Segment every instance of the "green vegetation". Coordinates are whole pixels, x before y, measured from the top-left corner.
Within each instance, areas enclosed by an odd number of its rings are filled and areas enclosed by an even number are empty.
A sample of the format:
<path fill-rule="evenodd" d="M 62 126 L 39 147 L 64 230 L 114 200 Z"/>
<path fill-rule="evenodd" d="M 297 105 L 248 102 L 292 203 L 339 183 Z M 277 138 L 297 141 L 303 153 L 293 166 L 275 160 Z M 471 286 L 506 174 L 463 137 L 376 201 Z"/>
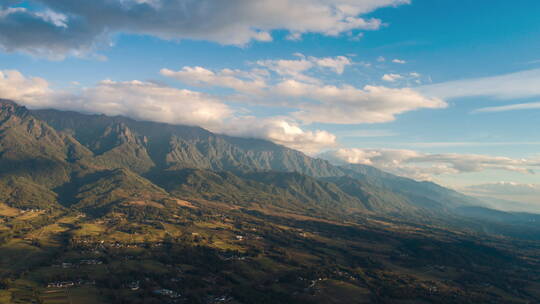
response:
<path fill-rule="evenodd" d="M 422 183 L 388 174 L 367 166 L 338 166 L 265 141 L 216 135 L 199 128 L 133 121 L 125 118 L 87 115 L 55 111 L 29 111 L 10 102 L 0 101 L 0 303 L 383 303 L 534 303 L 540 301 L 538 290 L 540 278 L 540 218 L 534 215 L 496 212 L 479 205 L 473 199 L 431 183 Z"/>

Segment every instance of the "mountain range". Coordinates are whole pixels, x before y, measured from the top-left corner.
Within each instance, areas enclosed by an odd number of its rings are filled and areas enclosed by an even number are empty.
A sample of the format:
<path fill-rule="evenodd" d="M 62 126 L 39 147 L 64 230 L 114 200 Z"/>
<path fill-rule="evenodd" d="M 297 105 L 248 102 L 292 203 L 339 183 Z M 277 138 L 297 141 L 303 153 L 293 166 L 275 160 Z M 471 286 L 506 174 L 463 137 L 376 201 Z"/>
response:
<path fill-rule="evenodd" d="M 165 196 L 196 197 L 221 200 L 236 204 L 254 203 L 275 205 L 285 209 L 346 215 L 355 213 L 382 214 L 410 217 L 439 217 L 468 216 L 463 210 L 474 206 L 477 212 L 471 212 L 470 216 L 479 217 L 478 209 L 491 213 L 484 202 L 430 182 L 421 182 L 387 173 L 367 165 L 334 165 L 328 161 L 310 157 L 300 152 L 260 139 L 231 137 L 212 133 L 203 128 L 133 120 L 125 117 L 112 117 L 54 110 L 29 110 L 12 101 L 2 100 L 0 104 L 0 186 L 7 189 L 0 200 L 14 206 L 31 208 L 45 205 L 53 207 L 84 206 L 86 210 L 103 210 L 103 206 L 112 206 L 136 193 L 146 196 Z M 101 194 L 87 190 L 101 184 L 112 186 Z M 98 199 L 87 199 L 88 195 L 107 195 Z M 124 186 L 124 199 L 115 194 Z M 504 213 L 506 218 L 514 218 L 512 213 Z"/>
<path fill-rule="evenodd" d="M 0 105 L 1 133 L 0 150 L 3 182 L 16 177 L 28 180 L 33 185 L 44 187 L 60 196 L 68 185 L 98 172 L 116 169 L 123 169 L 141 177 L 147 178 L 158 185 L 163 183 L 161 176 L 168 175 L 173 180 L 176 173 L 180 184 L 191 178 L 217 182 L 216 174 L 221 172 L 218 182 L 224 187 L 233 184 L 239 185 L 241 180 L 259 187 L 261 183 L 277 188 L 313 191 L 311 198 L 324 199 L 338 204 L 347 201 L 356 208 L 376 212 L 415 210 L 419 208 L 440 209 L 471 203 L 472 199 L 451 190 L 440 187 L 432 183 L 420 182 L 395 176 L 367 166 L 335 166 L 327 161 L 309 157 L 300 152 L 263 140 L 231 137 L 212 133 L 197 127 L 168 125 L 159 123 L 137 121 L 123 117 L 111 117 L 53 110 L 42 110 L 30 111 L 12 102 L 2 101 Z M 297 198 L 309 201 L 310 194 L 297 194 Z M 274 189 L 259 189 L 265 192 L 278 191 Z M 175 188 L 167 184 L 168 189 Z"/>
<path fill-rule="evenodd" d="M 225 280 L 218 292 L 226 292 L 239 303 L 341 303 L 337 291 L 366 296 L 367 301 L 386 299 L 384 303 L 420 297 L 436 303 L 477 303 L 501 297 L 470 290 L 470 283 L 449 283 L 450 275 L 438 275 L 427 283 L 421 274 L 439 267 L 451 267 L 463 276 L 494 271 L 489 261 L 511 265 L 501 270 L 509 281 L 500 282 L 487 276 L 480 278 L 506 292 L 502 299 L 535 299 L 533 284 L 513 292 L 522 267 L 536 267 L 533 248 L 517 255 L 515 242 L 534 248 L 540 237 L 540 215 L 492 210 L 485 202 L 430 182 L 422 182 L 394 175 L 366 165 L 336 164 L 261 139 L 232 137 L 213 133 L 201 128 L 55 110 L 30 110 L 12 101 L 0 100 L 0 215 L 5 226 L 0 232 L 4 255 L 0 254 L 0 277 L 12 300 L 27 289 L 41 301 L 47 303 L 47 290 L 37 286 L 49 280 L 97 280 L 95 294 L 106 294 L 109 300 L 95 303 L 140 303 L 133 299 L 127 302 L 114 291 L 129 286 L 147 286 L 139 296 L 156 297 L 156 286 L 174 286 L 187 295 L 182 301 L 165 296 L 172 303 L 209 303 L 205 296 L 215 280 Z M 46 263 L 56 255 L 67 261 L 92 257 L 108 265 L 103 273 L 85 272 L 85 279 L 78 273 L 58 273 Z M 219 259 L 255 265 L 261 269 L 272 264 L 267 273 L 250 273 L 244 264 L 223 264 Z M 135 256 L 144 265 L 160 262 L 163 266 L 137 269 L 125 264 Z M 10 254 L 34 256 L 33 261 L 25 264 L 10 263 Z M 333 279 L 328 291 L 314 288 L 317 278 Z M 178 275 L 188 276 L 196 285 L 171 284 Z M 26 272 L 32 287 L 16 285 Z M 118 248 L 144 248 L 149 251 L 120 252 Z M 313 298 L 313 293 L 322 292 L 326 296 Z M 409 279 L 410 271 L 417 272 L 418 277 Z M 169 251 L 158 250 L 165 242 Z M 432 265 L 427 271 L 422 268 L 425 263 Z M 399 292 L 388 286 L 401 286 Z M 388 285 L 388 275 L 393 283 Z"/>

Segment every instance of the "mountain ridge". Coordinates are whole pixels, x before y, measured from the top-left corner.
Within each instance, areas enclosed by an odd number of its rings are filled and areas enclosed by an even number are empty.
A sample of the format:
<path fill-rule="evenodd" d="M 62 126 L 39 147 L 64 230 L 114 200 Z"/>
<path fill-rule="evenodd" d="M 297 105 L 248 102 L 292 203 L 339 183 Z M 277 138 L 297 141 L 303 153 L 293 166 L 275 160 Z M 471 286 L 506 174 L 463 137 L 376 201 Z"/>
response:
<path fill-rule="evenodd" d="M 203 128 L 141 121 L 119 116 L 112 117 L 55 110 L 29 110 L 12 102 L 1 102 L 4 122 L 0 124 L 0 149 L 0 163 L 7 168 L 15 160 L 9 157 L 10 145 L 16 147 L 32 147 L 20 152 L 19 156 L 28 154 L 26 161 L 35 161 L 30 155 L 39 155 L 46 168 L 38 175 L 24 171 L 27 162 L 20 165 L 23 177 L 56 192 L 60 201 L 77 207 L 76 202 L 67 202 L 66 198 L 74 199 L 73 192 L 78 181 L 84 181 L 86 176 L 119 170 L 127 170 L 134 173 L 123 177 L 140 175 L 140 178 L 150 181 L 144 188 L 149 193 L 155 193 L 155 187 L 164 187 L 177 195 L 208 199 L 215 199 L 238 203 L 243 199 L 256 203 L 264 201 L 271 205 L 302 211 L 334 213 L 338 210 L 345 217 L 350 213 L 383 214 L 421 219 L 434 216 L 444 221 L 446 217 L 461 216 L 457 209 L 466 206 L 485 206 L 482 202 L 430 182 L 421 182 L 387 173 L 373 167 L 362 165 L 349 165 L 335 166 L 326 160 L 309 157 L 301 152 L 260 139 L 239 138 L 211 133 Z M 208 195 L 201 192 L 205 185 L 213 190 Z M 172 181 L 165 181 L 159 176 L 169 176 Z M 21 136 L 5 136 L 17 131 Z M 186 173 L 190 177 L 192 182 L 183 179 Z M 29 168 L 41 166 L 36 163 Z M 233 193 L 245 193 L 239 196 Z"/>

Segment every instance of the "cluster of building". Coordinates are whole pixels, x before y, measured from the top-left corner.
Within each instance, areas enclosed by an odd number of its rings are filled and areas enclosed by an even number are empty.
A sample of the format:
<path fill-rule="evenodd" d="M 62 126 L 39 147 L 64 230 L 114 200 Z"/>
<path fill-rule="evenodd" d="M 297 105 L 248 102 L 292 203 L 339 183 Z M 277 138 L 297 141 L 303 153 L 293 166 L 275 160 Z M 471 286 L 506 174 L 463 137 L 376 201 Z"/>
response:
<path fill-rule="evenodd" d="M 47 284 L 47 288 L 66 288 L 74 286 L 76 284 L 72 281 L 59 281 L 55 282 L 51 282 Z"/>
<path fill-rule="evenodd" d="M 72 281 L 58 281 L 50 282 L 47 284 L 47 288 L 67 288 L 72 287 L 76 285 L 94 285 L 96 284 L 95 280 L 87 281 L 79 279 L 80 280 Z"/>
<path fill-rule="evenodd" d="M 181 296 L 181 294 L 169 289 L 155 289 L 157 290 L 153 290 L 153 293 L 157 295 L 164 296 L 174 299 L 182 297 Z"/>
<path fill-rule="evenodd" d="M 77 267 L 81 265 L 99 265 L 104 263 L 100 260 L 96 259 L 84 259 L 74 263 L 67 262 L 63 262 L 60 264 L 52 265 L 52 267 L 60 267 L 65 269 Z"/>
<path fill-rule="evenodd" d="M 232 301 L 234 299 L 231 297 L 226 295 L 223 295 L 219 296 L 209 296 L 208 301 L 206 302 L 211 303 L 224 303 Z"/>

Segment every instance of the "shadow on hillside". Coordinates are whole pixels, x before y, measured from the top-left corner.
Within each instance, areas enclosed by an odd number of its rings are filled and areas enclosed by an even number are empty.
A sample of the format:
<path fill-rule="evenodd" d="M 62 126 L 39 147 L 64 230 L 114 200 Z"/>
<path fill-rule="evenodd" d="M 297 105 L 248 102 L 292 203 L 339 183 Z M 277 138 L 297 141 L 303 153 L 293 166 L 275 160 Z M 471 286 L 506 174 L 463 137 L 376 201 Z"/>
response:
<path fill-rule="evenodd" d="M 65 178 L 67 169 L 62 163 L 53 160 L 41 158 L 37 158 L 33 159 L 16 160 L 6 159 L 0 160 L 0 177 L 23 177 L 31 179 L 39 183 L 48 184 L 53 184 L 56 182 L 62 182 L 61 178 Z"/>
<path fill-rule="evenodd" d="M 87 184 L 95 182 L 102 178 L 107 176 L 111 174 L 112 170 L 105 170 L 87 174 L 83 176 L 72 176 L 71 180 L 61 186 L 52 190 L 58 195 L 58 202 L 65 207 L 70 207 L 78 202 L 77 195 L 81 187 Z"/>

